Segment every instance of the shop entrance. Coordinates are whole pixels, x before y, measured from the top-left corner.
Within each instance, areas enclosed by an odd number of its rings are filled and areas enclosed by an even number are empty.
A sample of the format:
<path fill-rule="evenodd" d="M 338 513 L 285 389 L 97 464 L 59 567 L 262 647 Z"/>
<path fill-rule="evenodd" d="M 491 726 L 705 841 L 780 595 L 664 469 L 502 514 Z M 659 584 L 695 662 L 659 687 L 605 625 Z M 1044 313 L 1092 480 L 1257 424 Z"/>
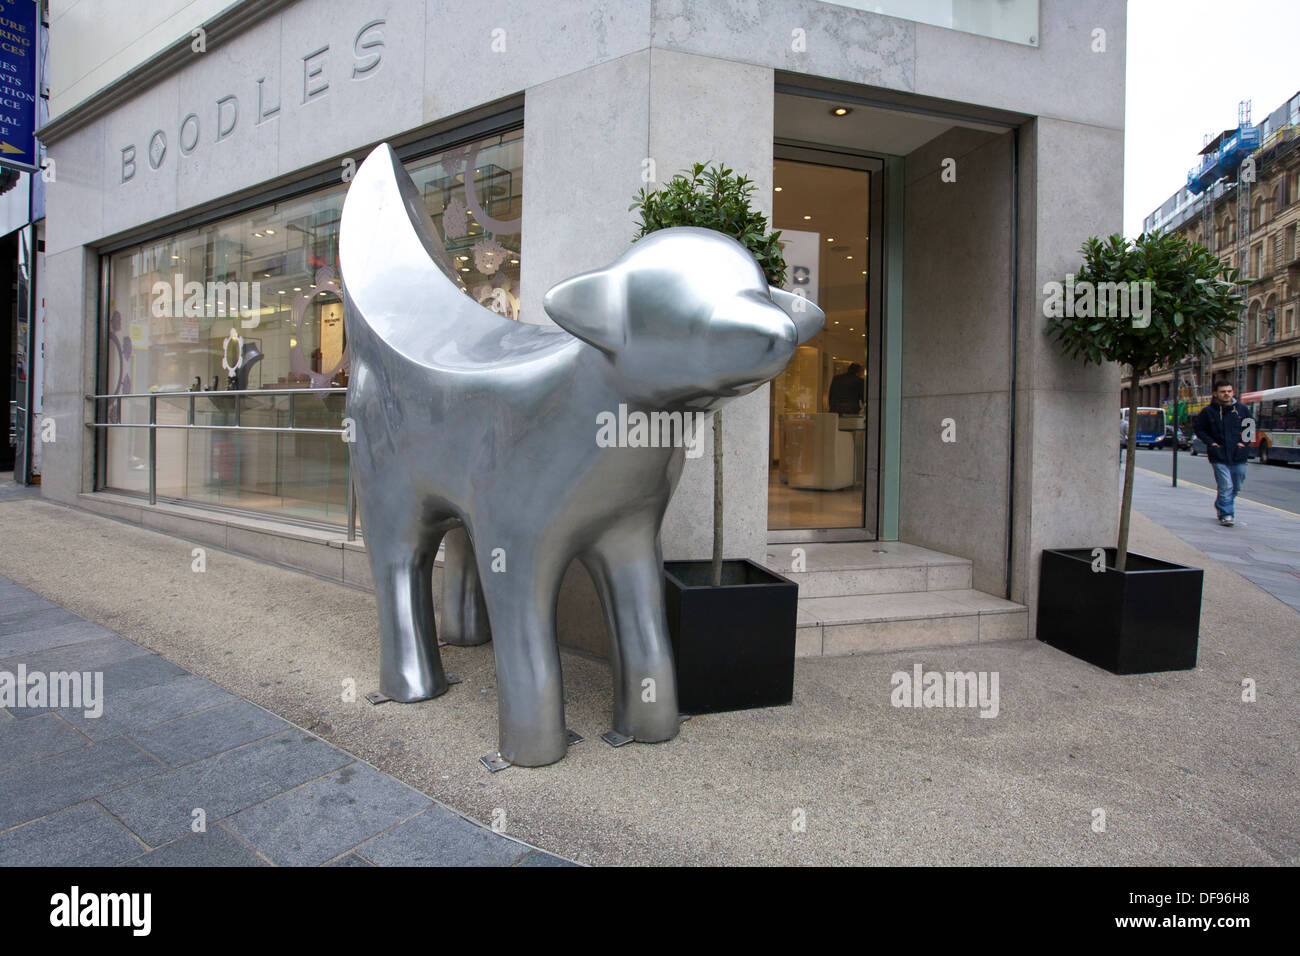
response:
<path fill-rule="evenodd" d="M 773 228 L 780 231 L 787 268 L 785 287 L 814 301 L 827 314 L 824 330 L 799 348 L 793 362 L 771 385 L 769 423 L 768 525 L 771 538 L 865 540 L 877 537 L 880 356 L 881 160 L 798 146 L 777 146 L 774 162 Z"/>

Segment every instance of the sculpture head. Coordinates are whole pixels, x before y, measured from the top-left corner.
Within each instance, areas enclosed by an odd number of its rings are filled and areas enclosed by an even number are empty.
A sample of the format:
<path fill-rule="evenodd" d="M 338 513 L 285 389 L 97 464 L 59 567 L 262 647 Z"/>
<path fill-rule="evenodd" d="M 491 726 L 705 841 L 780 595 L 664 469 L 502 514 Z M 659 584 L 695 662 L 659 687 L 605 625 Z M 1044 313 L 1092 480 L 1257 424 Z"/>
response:
<path fill-rule="evenodd" d="M 808 300 L 770 287 L 756 261 L 741 244 L 717 231 L 678 226 L 657 231 L 640 240 L 610 266 L 563 281 L 548 291 L 543 303 L 548 314 L 558 325 L 607 355 L 618 375 L 642 400 L 704 411 L 751 391 L 780 374 L 792 359 L 796 348 L 822 328 L 825 314 Z"/>

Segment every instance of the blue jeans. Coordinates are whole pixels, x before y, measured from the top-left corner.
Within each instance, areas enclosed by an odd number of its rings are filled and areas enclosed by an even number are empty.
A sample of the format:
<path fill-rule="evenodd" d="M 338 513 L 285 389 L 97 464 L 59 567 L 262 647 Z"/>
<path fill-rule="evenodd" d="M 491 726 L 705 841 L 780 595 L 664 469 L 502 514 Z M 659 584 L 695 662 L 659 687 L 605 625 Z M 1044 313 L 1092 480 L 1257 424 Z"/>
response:
<path fill-rule="evenodd" d="M 1213 468 L 1218 492 L 1215 502 L 1216 509 L 1220 516 L 1232 516 L 1234 512 L 1234 499 L 1243 487 L 1248 465 L 1244 462 L 1230 465 L 1221 463 L 1211 463 Z"/>

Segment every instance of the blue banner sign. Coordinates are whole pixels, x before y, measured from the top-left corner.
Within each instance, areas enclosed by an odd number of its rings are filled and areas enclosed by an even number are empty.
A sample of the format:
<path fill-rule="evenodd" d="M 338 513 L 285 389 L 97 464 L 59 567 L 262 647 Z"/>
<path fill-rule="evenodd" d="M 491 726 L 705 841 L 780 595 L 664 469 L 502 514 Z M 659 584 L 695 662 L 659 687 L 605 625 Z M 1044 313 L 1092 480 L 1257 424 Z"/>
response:
<path fill-rule="evenodd" d="M 38 169 L 37 148 L 34 133 L 37 100 L 40 92 L 37 85 L 38 33 L 38 3 L 33 0 L 0 0 L 0 164 L 32 170 Z"/>

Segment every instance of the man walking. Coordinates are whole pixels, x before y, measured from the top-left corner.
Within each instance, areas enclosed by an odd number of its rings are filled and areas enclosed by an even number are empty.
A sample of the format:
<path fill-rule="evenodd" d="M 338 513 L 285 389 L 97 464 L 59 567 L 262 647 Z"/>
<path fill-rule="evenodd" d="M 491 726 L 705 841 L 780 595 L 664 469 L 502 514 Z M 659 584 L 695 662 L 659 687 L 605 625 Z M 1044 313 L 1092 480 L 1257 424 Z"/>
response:
<path fill-rule="evenodd" d="M 1195 434 L 1204 444 L 1215 475 L 1218 492 L 1215 503 L 1221 526 L 1234 525 L 1234 500 L 1244 485 L 1248 456 L 1248 447 L 1242 433 L 1244 427 L 1250 420 L 1249 410 L 1235 400 L 1233 386 L 1224 380 L 1216 380 L 1214 387 L 1214 400 L 1197 415 L 1195 422 Z"/>

